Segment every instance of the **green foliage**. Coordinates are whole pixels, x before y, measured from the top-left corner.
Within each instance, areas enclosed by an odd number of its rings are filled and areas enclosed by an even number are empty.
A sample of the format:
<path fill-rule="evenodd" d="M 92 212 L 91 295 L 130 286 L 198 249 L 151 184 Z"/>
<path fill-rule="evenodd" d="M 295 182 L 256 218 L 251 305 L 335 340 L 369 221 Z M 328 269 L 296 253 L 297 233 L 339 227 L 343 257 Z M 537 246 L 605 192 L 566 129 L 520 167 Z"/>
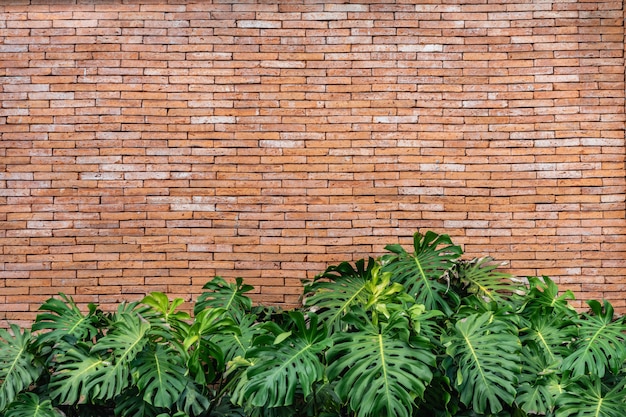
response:
<path fill-rule="evenodd" d="M 490 257 L 461 260 L 462 250 L 446 235 L 415 233 L 410 252 L 399 245 L 388 245 L 386 255 L 331 266 L 304 285 L 303 307 L 285 313 L 276 307 L 254 306 L 247 294 L 254 289 L 240 279 L 230 282 L 218 277 L 209 282 L 191 307 L 160 292 L 150 293 L 140 302 L 120 304 L 116 311 L 105 313 L 92 304 L 81 310 L 70 297 L 62 294 L 45 302 L 30 329 L 0 329 L 0 415 L 8 417 L 112 417 L 213 417 L 224 416 L 257 417 L 372 417 L 376 416 L 483 417 L 623 417 L 626 413 L 626 319 L 615 316 L 611 303 L 590 300 L 589 311 L 577 312 L 568 302 L 574 298 L 570 291 L 562 292 L 550 277 L 528 277 L 526 285 L 503 272 Z"/>
<path fill-rule="evenodd" d="M 453 244 L 449 236 L 445 235 L 439 235 L 429 230 L 424 236 L 418 233 L 414 234 L 413 253 L 409 253 L 401 245 L 389 245 L 385 248 L 392 253 L 382 257 L 383 270 L 392 273 L 393 280 L 404 286 L 406 292 L 415 298 L 416 303 L 425 305 L 428 310 L 440 310 L 449 316 L 459 304 L 458 294 L 450 290 L 450 282 L 446 280 L 448 271 L 454 267 L 456 260 L 462 255 L 462 249 L 458 246 Z"/>
<path fill-rule="evenodd" d="M 345 319 L 352 325 L 353 331 L 333 335 L 334 345 L 327 351 L 329 379 L 338 381 L 335 389 L 341 399 L 348 402 L 350 409 L 360 416 L 410 416 L 415 406 L 415 398 L 422 398 L 426 389 L 432 378 L 432 370 L 436 361 L 427 339 L 410 333 L 406 313 L 398 311 L 377 325 L 371 321 L 365 311 L 356 310 Z"/>
<path fill-rule="evenodd" d="M 458 390 L 461 402 L 472 409 L 478 414 L 498 413 L 513 403 L 516 393 L 516 385 L 520 368 L 520 359 L 519 355 L 520 345 L 516 332 L 511 323 L 493 316 L 490 312 L 479 314 L 474 314 L 457 321 L 451 328 L 448 334 L 443 337 L 446 353 L 454 364 L 447 370 Z"/>
<path fill-rule="evenodd" d="M 288 332 L 271 322 L 267 324 L 270 332 L 266 335 L 255 339 L 251 348 L 246 355 L 246 360 L 251 364 L 245 371 L 240 383 L 235 390 L 233 400 L 242 406 L 249 406 L 265 408 L 272 408 L 294 405 L 297 390 L 306 398 L 311 394 L 315 384 L 321 382 L 324 376 L 324 367 L 320 359 L 320 354 L 330 345 L 330 340 L 326 338 L 326 330 L 322 327 L 318 327 L 318 317 L 314 314 L 310 314 L 307 322 L 302 312 L 294 311 L 289 313 L 290 323 Z"/>
<path fill-rule="evenodd" d="M 53 408 L 52 403 L 49 399 L 43 399 L 33 393 L 25 392 L 19 395 L 16 400 L 6 412 L 3 416 L 8 417 L 62 417 L 63 415 L 57 409 Z"/>
<path fill-rule="evenodd" d="M 15 325 L 10 325 L 11 333 L 5 329 L 0 329 L 0 411 L 5 409 L 13 400 L 15 400 L 19 393 L 27 389 L 39 376 L 43 369 L 35 363 L 34 355 L 30 352 L 30 348 L 32 341 L 31 332 L 28 330 L 23 330 Z"/>

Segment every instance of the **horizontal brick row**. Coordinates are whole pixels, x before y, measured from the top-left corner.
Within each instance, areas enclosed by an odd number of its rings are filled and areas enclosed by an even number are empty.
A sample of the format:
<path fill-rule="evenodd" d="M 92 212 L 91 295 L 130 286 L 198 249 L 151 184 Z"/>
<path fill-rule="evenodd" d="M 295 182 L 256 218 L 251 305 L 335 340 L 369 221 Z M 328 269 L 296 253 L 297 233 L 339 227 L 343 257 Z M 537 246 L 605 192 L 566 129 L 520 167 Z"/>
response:
<path fill-rule="evenodd" d="M 0 324 L 32 320 L 40 303 L 60 291 L 73 296 L 81 306 L 94 301 L 106 308 L 156 290 L 193 302 L 206 282 L 217 275 L 230 279 L 240 276 L 255 287 L 254 301 L 291 307 L 298 304 L 302 281 L 322 272 L 329 264 L 383 254 L 388 243 L 410 245 L 414 231 L 448 233 L 468 257 L 490 255 L 516 276 L 548 275 L 577 294 L 579 308 L 590 298 L 606 298 L 626 314 L 626 290 L 624 2 L 611 0 L 579 2 L 336 2 L 138 1 L 7 0 L 0 7 Z"/>

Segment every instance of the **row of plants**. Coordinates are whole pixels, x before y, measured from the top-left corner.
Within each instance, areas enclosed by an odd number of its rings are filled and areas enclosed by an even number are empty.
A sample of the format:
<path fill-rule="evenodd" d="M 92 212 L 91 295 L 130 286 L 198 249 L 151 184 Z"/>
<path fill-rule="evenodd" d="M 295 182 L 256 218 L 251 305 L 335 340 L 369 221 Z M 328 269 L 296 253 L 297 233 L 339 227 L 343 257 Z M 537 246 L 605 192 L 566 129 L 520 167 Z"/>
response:
<path fill-rule="evenodd" d="M 521 282 L 500 271 L 490 257 L 462 260 L 462 251 L 448 236 L 429 232 L 415 235 L 411 251 L 399 245 L 388 245 L 386 255 L 332 266 L 304 285 L 302 308 L 287 311 L 265 306 L 254 306 L 247 294 L 254 289 L 239 279 L 231 284 L 218 277 L 205 285 L 203 294 L 194 302 L 192 316 L 181 307 L 183 301 L 155 292 L 136 303 L 121 303 L 115 312 L 103 312 L 94 305 L 82 312 L 70 297 L 63 295 L 47 300 L 29 330 L 13 325 L 0 331 L 0 415 L 11 417 L 110 416 L 137 417 L 264 416 L 367 417 L 373 416 L 621 417 L 626 416 L 626 320 L 615 316 L 610 302 L 588 301 L 589 311 L 579 313 L 571 306 L 572 292 L 561 292 L 549 277 L 531 277 Z"/>

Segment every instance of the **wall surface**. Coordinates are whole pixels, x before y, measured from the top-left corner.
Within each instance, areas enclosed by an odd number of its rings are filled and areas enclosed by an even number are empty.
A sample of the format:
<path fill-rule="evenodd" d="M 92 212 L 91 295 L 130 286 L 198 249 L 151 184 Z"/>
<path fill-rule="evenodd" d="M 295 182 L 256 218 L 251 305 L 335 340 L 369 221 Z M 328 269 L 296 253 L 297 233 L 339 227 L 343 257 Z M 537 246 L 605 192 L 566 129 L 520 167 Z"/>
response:
<path fill-rule="evenodd" d="M 256 288 L 256 301 L 289 306 L 297 305 L 301 279 L 319 274 L 329 264 L 379 255 L 390 242 L 410 245 L 414 231 L 447 232 L 469 257 L 491 255 L 517 276 L 549 275 L 583 299 L 605 297 L 626 312 L 626 248 L 624 139 L 624 5 L 622 0 L 559 1 L 328 1 L 7 0 L 0 3 L 0 323 L 32 319 L 40 302 L 62 291 L 81 303 L 94 302 L 106 306 L 156 290 L 190 300 L 212 276 L 243 277 Z"/>

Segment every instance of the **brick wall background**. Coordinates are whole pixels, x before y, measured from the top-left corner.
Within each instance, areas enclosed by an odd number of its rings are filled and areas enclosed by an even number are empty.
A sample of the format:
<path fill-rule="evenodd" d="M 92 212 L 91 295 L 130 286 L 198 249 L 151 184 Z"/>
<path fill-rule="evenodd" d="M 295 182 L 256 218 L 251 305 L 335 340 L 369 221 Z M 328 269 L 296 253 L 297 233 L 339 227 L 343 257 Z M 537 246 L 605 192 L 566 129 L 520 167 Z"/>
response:
<path fill-rule="evenodd" d="M 469 257 L 491 255 L 517 276 L 549 275 L 583 299 L 605 297 L 626 312 L 626 250 L 624 138 L 624 1 L 387 1 L 295 0 L 291 1 L 11 0 L 0 3 L 0 321 L 31 320 L 40 302 L 61 291 L 82 303 L 93 302 L 106 306 L 156 290 L 190 299 L 216 274 L 230 279 L 240 275 L 257 288 L 256 301 L 294 306 L 300 293 L 300 280 L 323 271 L 326 265 L 380 254 L 387 243 L 409 244 L 415 230 L 449 233 Z"/>

